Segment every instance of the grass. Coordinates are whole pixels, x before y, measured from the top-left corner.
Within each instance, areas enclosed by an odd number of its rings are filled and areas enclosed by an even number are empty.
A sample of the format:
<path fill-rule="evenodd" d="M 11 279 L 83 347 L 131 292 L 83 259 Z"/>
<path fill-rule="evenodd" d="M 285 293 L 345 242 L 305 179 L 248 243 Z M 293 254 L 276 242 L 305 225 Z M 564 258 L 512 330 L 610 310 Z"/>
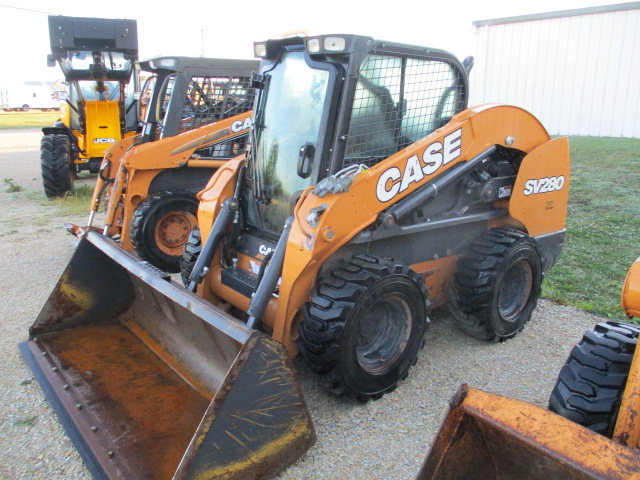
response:
<path fill-rule="evenodd" d="M 567 225 L 567 239 L 560 261 L 548 274 L 543 286 L 543 296 L 560 303 L 572 305 L 601 316 L 617 320 L 626 320 L 620 306 L 620 297 L 623 283 L 629 267 L 640 254 L 640 139 L 580 137 L 570 137 L 572 167 Z"/>
<path fill-rule="evenodd" d="M 53 126 L 59 117 L 59 112 L 44 112 L 35 111 L 31 112 L 0 112 L 0 129 L 28 128 Z"/>
<path fill-rule="evenodd" d="M 36 416 L 30 416 L 23 419 L 16 420 L 13 425 L 16 426 L 23 426 L 32 427 L 35 425 L 37 418 Z"/>
<path fill-rule="evenodd" d="M 93 186 L 86 185 L 82 185 L 64 197 L 48 199 L 42 194 L 40 204 L 46 206 L 53 206 L 57 207 L 59 215 L 80 215 L 88 213 L 93 193 Z"/>
<path fill-rule="evenodd" d="M 45 226 L 49 224 L 51 220 L 49 216 L 44 216 L 40 217 L 32 218 L 31 223 L 36 226 Z"/>
<path fill-rule="evenodd" d="M 9 193 L 19 192 L 23 190 L 23 188 L 13 182 L 13 178 L 4 178 L 4 182 L 7 186 L 6 192 Z"/>

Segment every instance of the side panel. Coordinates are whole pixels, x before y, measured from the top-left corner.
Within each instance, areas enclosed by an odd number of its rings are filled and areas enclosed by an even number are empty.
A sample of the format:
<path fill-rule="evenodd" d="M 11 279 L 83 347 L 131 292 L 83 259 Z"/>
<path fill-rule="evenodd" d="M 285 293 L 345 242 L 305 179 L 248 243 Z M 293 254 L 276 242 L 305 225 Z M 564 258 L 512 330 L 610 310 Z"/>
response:
<path fill-rule="evenodd" d="M 567 137 L 561 137 L 542 144 L 524 157 L 514 187 L 509 208 L 511 216 L 522 222 L 531 236 L 536 236 L 565 229 L 569 190 L 570 172 L 569 146 Z"/>

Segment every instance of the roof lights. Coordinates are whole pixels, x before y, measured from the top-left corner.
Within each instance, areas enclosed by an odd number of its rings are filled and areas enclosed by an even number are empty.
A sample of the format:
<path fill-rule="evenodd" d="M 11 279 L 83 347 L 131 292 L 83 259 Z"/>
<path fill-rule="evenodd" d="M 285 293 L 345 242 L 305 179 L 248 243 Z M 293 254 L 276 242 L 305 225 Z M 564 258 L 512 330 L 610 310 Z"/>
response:
<path fill-rule="evenodd" d="M 307 39 L 306 44 L 307 52 L 311 54 L 324 53 L 337 53 L 344 52 L 346 49 L 347 42 L 345 37 L 339 36 L 323 36 L 321 37 L 311 37 Z"/>
<path fill-rule="evenodd" d="M 266 57 L 267 53 L 267 46 L 265 42 L 255 42 L 254 45 L 254 53 L 255 57 L 262 58 Z"/>
<path fill-rule="evenodd" d="M 151 62 L 150 60 L 150 65 L 152 69 L 165 68 L 175 68 L 177 65 L 177 60 L 174 58 L 161 58 L 157 59 L 153 59 Z"/>
<path fill-rule="evenodd" d="M 340 52 L 344 51 L 346 46 L 346 42 L 345 38 L 341 37 L 330 36 L 324 38 L 324 50 L 331 52 Z"/>
<path fill-rule="evenodd" d="M 320 39 L 318 38 L 309 38 L 307 41 L 307 51 L 310 53 L 316 53 L 320 52 Z"/>

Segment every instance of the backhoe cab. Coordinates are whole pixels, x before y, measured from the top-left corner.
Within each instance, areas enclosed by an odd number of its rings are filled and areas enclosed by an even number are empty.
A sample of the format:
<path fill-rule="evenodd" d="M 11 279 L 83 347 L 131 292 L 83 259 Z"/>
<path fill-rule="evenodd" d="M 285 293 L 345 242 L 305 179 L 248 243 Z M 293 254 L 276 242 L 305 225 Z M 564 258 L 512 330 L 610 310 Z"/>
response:
<path fill-rule="evenodd" d="M 138 53 L 137 24 L 135 20 L 49 16 L 49 27 L 51 54 L 47 58 L 48 65 L 53 66 L 57 62 L 61 68 L 68 86 L 68 95 L 61 119 L 54 127 L 43 128 L 44 135 L 41 145 L 41 161 L 44 190 L 48 197 L 61 197 L 73 189 L 74 179 L 78 172 L 86 170 L 97 174 L 106 148 L 125 137 L 135 135 L 138 124 L 138 114 L 134 91 L 137 86 L 137 76 L 133 75 Z M 133 88 L 128 87 L 133 78 Z"/>

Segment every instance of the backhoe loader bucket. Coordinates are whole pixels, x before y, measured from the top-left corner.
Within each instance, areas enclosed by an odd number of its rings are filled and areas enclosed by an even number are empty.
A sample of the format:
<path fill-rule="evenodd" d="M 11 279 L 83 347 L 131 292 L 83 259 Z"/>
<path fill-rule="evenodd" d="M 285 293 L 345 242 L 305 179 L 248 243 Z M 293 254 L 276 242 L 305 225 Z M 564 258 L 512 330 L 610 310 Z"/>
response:
<path fill-rule="evenodd" d="M 422 480 L 469 479 L 567 480 L 582 479 L 639 479 L 640 452 L 622 445 L 544 409 L 528 403 L 483 392 L 463 385 L 451 401 L 451 407 L 416 479 Z"/>
<path fill-rule="evenodd" d="M 112 241 L 91 230 L 83 236 L 71 260 L 30 331 L 30 338 L 19 347 L 95 478 L 158 479 L 261 478 L 286 468 L 310 447 L 316 438 L 293 366 L 285 347 L 262 333 L 250 329 L 202 299 L 169 281 L 168 276 L 118 248 Z"/>

